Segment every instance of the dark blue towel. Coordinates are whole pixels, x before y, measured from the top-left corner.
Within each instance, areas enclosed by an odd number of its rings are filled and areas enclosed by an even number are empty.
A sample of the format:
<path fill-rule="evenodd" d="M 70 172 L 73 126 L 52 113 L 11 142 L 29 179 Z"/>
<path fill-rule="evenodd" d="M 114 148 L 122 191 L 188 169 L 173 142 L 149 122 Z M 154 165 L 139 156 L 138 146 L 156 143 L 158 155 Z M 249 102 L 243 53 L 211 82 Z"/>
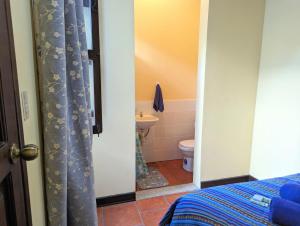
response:
<path fill-rule="evenodd" d="M 158 111 L 163 112 L 164 110 L 164 104 L 162 92 L 161 88 L 159 84 L 157 84 L 156 87 L 155 96 L 154 100 L 153 107 L 157 113 Z"/>
<path fill-rule="evenodd" d="M 285 226 L 300 226 L 300 204 L 287 200 L 281 198 L 275 197 L 274 199 L 273 197 L 270 207 L 270 218 L 273 222 L 273 223 Z"/>
<path fill-rule="evenodd" d="M 291 201 L 296 202 L 300 204 L 300 184 L 298 183 L 288 183 L 284 185 L 283 185 L 280 190 L 280 196 L 284 199 L 290 200 Z"/>

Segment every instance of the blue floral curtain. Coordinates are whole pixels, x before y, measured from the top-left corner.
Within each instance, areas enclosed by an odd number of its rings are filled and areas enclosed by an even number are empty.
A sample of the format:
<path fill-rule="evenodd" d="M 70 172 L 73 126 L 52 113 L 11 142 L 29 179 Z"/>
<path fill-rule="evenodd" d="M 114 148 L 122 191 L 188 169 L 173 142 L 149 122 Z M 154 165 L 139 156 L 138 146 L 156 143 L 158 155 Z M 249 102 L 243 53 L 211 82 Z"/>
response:
<path fill-rule="evenodd" d="M 83 0 L 34 0 L 34 17 L 38 57 L 40 89 L 43 125 L 46 193 L 47 197 L 48 225 L 53 226 L 97 226 L 97 219 L 96 202 L 94 190 L 92 158 L 91 150 L 92 144 L 92 130 L 89 97 L 90 92 L 88 70 L 88 54 L 86 41 L 85 26 L 83 14 Z"/>

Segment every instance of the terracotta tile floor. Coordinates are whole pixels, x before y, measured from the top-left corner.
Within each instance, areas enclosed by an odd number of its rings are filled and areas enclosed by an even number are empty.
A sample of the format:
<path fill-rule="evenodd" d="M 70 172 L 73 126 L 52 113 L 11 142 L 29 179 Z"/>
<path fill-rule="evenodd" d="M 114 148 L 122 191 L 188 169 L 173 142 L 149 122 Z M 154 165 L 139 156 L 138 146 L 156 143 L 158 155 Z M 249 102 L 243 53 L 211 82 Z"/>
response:
<path fill-rule="evenodd" d="M 186 193 L 177 194 L 164 196 L 141 200 L 134 202 L 127 203 L 98 208 L 98 212 L 99 226 L 157 226 L 159 222 L 166 212 L 171 204 L 179 197 Z"/>
<path fill-rule="evenodd" d="M 193 174 L 184 170 L 182 166 L 182 160 L 168 160 L 170 161 L 165 161 L 149 163 L 146 165 L 151 166 L 156 168 L 165 176 L 169 183 L 169 186 L 184 184 L 192 183 L 193 181 Z"/>

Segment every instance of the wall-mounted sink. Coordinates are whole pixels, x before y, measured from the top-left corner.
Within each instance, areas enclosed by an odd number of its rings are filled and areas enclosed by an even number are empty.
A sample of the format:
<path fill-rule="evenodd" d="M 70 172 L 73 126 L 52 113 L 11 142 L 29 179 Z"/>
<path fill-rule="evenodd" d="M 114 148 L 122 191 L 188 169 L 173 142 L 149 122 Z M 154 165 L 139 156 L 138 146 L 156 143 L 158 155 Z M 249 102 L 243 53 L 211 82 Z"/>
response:
<path fill-rule="evenodd" d="M 136 125 L 138 129 L 148 129 L 152 126 L 158 121 L 159 121 L 159 118 L 155 116 L 146 114 L 146 115 L 139 114 L 141 115 L 136 115 Z"/>

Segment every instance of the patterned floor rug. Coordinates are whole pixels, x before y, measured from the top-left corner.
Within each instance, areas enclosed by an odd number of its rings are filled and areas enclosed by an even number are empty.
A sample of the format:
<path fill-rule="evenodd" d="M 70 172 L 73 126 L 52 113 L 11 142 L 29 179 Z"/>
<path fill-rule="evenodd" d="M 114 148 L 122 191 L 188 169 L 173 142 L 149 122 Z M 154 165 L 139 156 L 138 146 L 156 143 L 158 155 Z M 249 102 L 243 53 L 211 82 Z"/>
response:
<path fill-rule="evenodd" d="M 137 179 L 137 184 L 138 188 L 142 190 L 156 188 L 167 186 L 169 184 L 167 180 L 156 168 L 150 167 L 149 168 L 149 173 L 147 176 Z"/>

